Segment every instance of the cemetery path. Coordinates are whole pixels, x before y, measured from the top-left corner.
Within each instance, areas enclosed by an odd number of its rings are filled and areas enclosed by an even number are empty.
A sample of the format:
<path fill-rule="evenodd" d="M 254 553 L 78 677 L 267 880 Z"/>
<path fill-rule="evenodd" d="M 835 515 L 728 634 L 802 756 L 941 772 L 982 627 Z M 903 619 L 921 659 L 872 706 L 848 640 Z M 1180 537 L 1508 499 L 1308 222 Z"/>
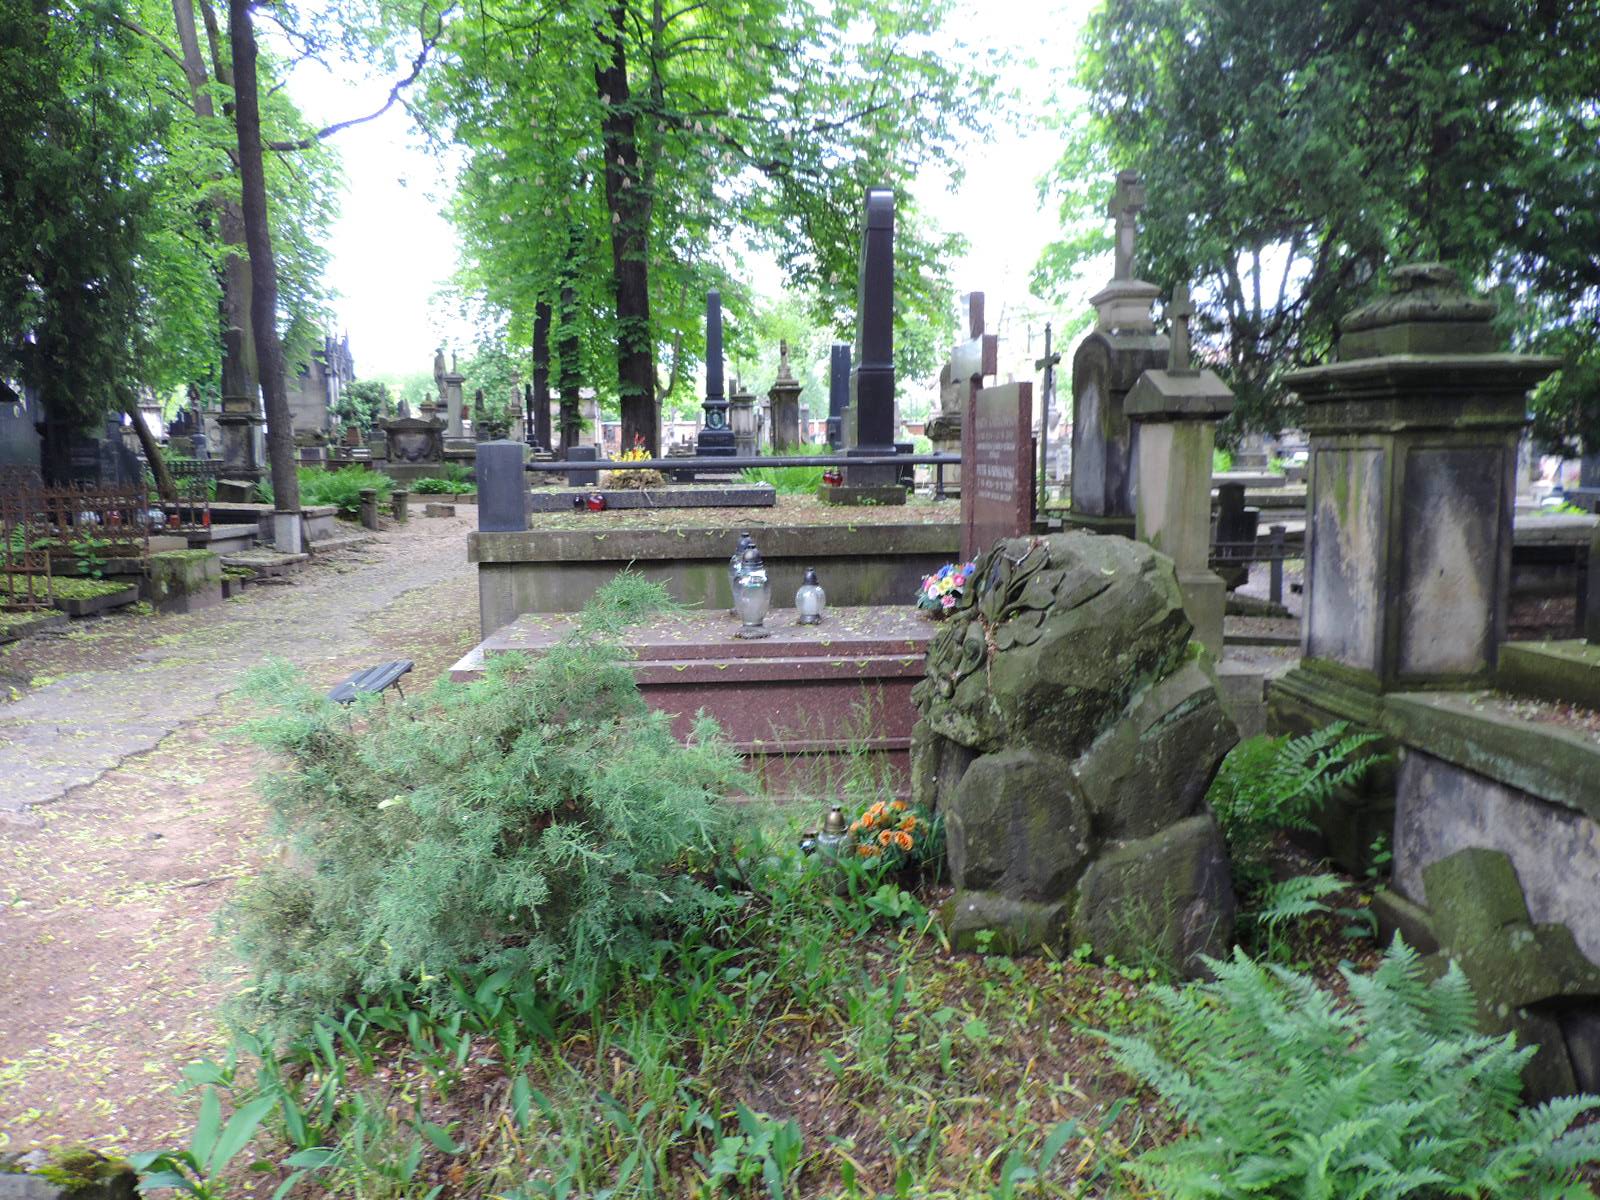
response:
<path fill-rule="evenodd" d="M 66 637 L 29 640 L 0 653 L 0 697 L 7 678 L 26 687 L 20 699 L 0 706 L 0 975 L 0 1151 L 78 1142 L 123 1151 L 164 1147 L 186 1137 L 196 1097 L 176 1092 L 184 1063 L 217 1053 L 223 1044 L 218 1007 L 234 985 L 234 971 L 215 932 L 215 916 L 237 879 L 261 861 L 265 818 L 252 787 L 265 757 L 237 733 L 256 710 L 236 690 L 245 673 L 269 654 L 285 657 L 325 685 L 379 658 L 412 657 L 418 688 L 437 677 L 476 640 L 476 587 L 465 553 L 466 519 L 419 519 L 311 567 L 287 585 L 257 587 L 215 608 L 179 617 L 121 616 L 82 625 Z"/>

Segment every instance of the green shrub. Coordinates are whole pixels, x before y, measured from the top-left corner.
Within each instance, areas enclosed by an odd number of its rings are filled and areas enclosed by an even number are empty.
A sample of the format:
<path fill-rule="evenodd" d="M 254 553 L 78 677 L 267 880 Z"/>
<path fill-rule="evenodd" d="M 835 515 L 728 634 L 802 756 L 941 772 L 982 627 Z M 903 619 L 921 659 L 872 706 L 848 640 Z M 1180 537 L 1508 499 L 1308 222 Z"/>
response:
<path fill-rule="evenodd" d="M 1600 1105 L 1600 1097 L 1567 1098 L 1519 1113 L 1520 1071 L 1533 1049 L 1474 1032 L 1475 1006 L 1469 987 L 1458 967 L 1429 986 L 1415 952 L 1397 940 L 1370 977 L 1344 968 L 1350 999 L 1341 1001 L 1306 975 L 1254 963 L 1236 950 L 1232 962 L 1209 961 L 1216 982 L 1149 990 L 1162 1012 L 1157 1028 L 1145 1037 L 1104 1035 L 1120 1064 L 1160 1094 L 1189 1129 L 1182 1139 L 1142 1155 L 1130 1169 L 1168 1200 L 1243 1198 L 1428 1198 L 1458 1196 L 1515 1200 L 1593 1196 L 1575 1180 L 1578 1166 L 1600 1160 L 1600 1126 L 1571 1129 L 1575 1117 Z"/>
<path fill-rule="evenodd" d="M 776 467 L 746 468 L 740 472 L 740 477 L 744 482 L 756 484 L 764 483 L 772 485 L 779 494 L 814 494 L 822 483 L 823 467 L 811 467 L 789 466 Z"/>
<path fill-rule="evenodd" d="M 394 484 L 389 476 L 366 468 L 348 467 L 335 471 L 303 467 L 298 472 L 301 506 L 334 505 L 343 516 L 358 516 L 360 509 L 360 491 L 368 488 L 377 489 L 380 503 L 388 502 Z M 260 502 L 270 504 L 275 502 L 274 490 L 269 479 L 261 479 L 256 486 Z"/>
<path fill-rule="evenodd" d="M 667 601 L 661 587 L 625 573 L 600 591 L 580 620 L 578 633 L 535 662 L 511 655 L 491 659 L 485 679 L 468 685 L 439 684 L 425 697 L 339 707 L 278 662 L 254 674 L 249 691 L 279 709 L 254 732 L 288 762 L 265 778 L 262 788 L 291 851 L 291 864 L 270 868 L 242 893 L 233 913 L 239 947 L 255 970 L 251 1000 L 261 1017 L 288 1029 L 357 995 L 399 987 L 424 996 L 453 975 L 505 970 L 535 979 L 560 1000 L 586 1006 L 598 997 L 617 965 L 641 960 L 656 929 L 695 918 L 721 903 L 690 871 L 715 860 L 726 818 L 719 799 L 737 778 L 737 761 L 710 721 L 701 721 L 686 744 L 674 737 L 667 717 L 646 707 L 610 633 Z"/>
<path fill-rule="evenodd" d="M 475 484 L 468 481 L 436 478 L 421 478 L 412 483 L 410 489 L 413 493 L 426 495 L 439 494 L 464 494 L 476 491 Z"/>
<path fill-rule="evenodd" d="M 1225 473 L 1231 471 L 1233 466 L 1233 456 L 1231 452 L 1223 448 L 1218 447 L 1213 449 L 1212 464 L 1212 473 Z"/>

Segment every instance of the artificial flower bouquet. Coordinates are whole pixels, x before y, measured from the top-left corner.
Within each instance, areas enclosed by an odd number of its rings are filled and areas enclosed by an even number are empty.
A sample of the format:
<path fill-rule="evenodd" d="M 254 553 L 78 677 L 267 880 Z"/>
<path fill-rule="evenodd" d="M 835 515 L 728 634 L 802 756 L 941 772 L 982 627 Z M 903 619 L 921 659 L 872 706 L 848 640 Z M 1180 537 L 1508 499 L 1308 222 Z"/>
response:
<path fill-rule="evenodd" d="M 919 609 L 930 614 L 935 619 L 941 619 L 957 606 L 975 569 L 975 562 L 946 564 L 935 573 L 922 579 L 916 602 Z"/>

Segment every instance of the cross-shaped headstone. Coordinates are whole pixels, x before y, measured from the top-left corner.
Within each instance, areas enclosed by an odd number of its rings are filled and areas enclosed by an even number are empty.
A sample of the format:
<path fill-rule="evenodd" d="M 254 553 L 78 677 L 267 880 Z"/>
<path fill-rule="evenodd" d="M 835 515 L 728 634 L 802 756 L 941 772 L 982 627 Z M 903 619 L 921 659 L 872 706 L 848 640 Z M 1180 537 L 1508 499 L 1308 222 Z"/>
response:
<path fill-rule="evenodd" d="M 1186 372 L 1191 370 L 1190 353 L 1190 320 L 1195 313 L 1187 284 L 1179 284 L 1174 287 L 1172 300 L 1168 306 L 1168 314 L 1171 325 L 1168 370 L 1172 372 Z"/>
<path fill-rule="evenodd" d="M 1114 280 L 1134 279 L 1134 263 L 1138 213 L 1145 206 L 1145 191 L 1137 173 L 1131 170 L 1120 172 L 1117 177 L 1115 191 L 1107 213 L 1115 222 L 1115 249 Z"/>
<path fill-rule="evenodd" d="M 998 370 L 998 337 L 984 332 L 984 293 L 975 291 L 969 295 L 969 340 L 958 344 L 953 349 L 950 361 L 950 380 L 959 387 L 974 391 L 981 389 L 983 379 L 996 375 Z"/>

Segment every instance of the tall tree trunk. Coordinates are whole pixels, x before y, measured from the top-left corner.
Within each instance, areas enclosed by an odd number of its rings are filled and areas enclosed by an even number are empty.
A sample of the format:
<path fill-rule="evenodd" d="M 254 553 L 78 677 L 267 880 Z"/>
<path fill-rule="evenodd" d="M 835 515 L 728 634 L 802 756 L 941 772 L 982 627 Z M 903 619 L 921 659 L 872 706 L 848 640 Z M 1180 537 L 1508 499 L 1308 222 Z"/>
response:
<path fill-rule="evenodd" d="M 595 68 L 596 87 L 605 111 L 602 128 L 607 204 L 612 218 L 611 233 L 617 331 L 617 358 L 623 448 L 631 448 L 639 439 L 654 454 L 659 453 L 659 423 L 649 299 L 648 248 L 652 204 L 649 188 L 642 186 L 635 117 L 630 96 L 624 35 L 625 5 L 615 4 L 609 10 L 610 29 L 603 28 L 602 41 L 610 50 L 609 61 Z"/>
<path fill-rule="evenodd" d="M 251 268 L 251 319 L 265 404 L 268 453 L 276 509 L 282 513 L 300 510 L 291 418 L 286 395 L 281 346 L 276 331 L 277 276 L 267 215 L 257 73 L 257 48 L 253 30 L 250 0 L 229 0 L 230 34 L 235 82 L 235 120 L 238 138 L 244 232 Z"/>
<path fill-rule="evenodd" d="M 559 333 L 556 350 L 559 363 L 559 415 L 562 457 L 569 458 L 571 449 L 579 443 L 581 425 L 578 363 L 579 345 L 575 306 L 574 289 L 570 286 L 562 286 L 558 311 Z"/>
<path fill-rule="evenodd" d="M 175 482 L 166 464 L 158 442 L 150 431 L 139 411 L 133 392 L 129 389 L 118 388 L 121 411 L 129 417 L 147 462 L 155 478 L 158 493 L 164 502 L 174 504 L 178 503 L 178 494 Z"/>
<path fill-rule="evenodd" d="M 239 202 L 219 195 L 212 203 L 218 214 L 218 229 L 227 251 L 221 271 L 222 295 L 220 315 L 224 338 L 221 388 L 222 396 L 249 397 L 253 403 L 260 394 L 260 379 L 252 321 L 250 261 L 247 254 L 244 221 Z M 202 88 L 206 77 L 194 24 L 192 0 L 173 0 L 181 47 L 192 90 Z M 207 35 L 214 77 L 227 87 L 233 84 L 232 70 L 223 56 L 216 15 L 209 0 L 199 0 Z M 205 117 L 213 114 L 210 97 L 201 90 L 195 90 L 195 111 Z"/>

